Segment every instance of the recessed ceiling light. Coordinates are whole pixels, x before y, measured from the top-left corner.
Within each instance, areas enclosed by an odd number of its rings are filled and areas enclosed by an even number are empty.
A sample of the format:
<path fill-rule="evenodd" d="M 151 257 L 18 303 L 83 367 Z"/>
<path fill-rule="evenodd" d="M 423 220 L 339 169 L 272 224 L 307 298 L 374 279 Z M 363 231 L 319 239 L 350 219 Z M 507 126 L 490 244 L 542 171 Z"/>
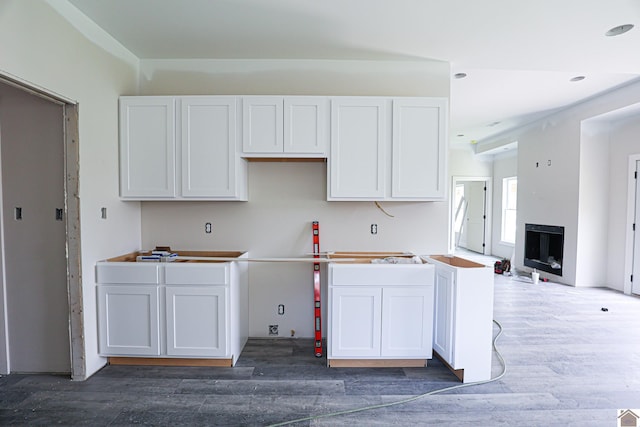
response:
<path fill-rule="evenodd" d="M 462 72 L 454 74 L 454 78 L 459 79 L 461 79 L 467 77 L 467 74 Z"/>
<path fill-rule="evenodd" d="M 585 76 L 576 76 L 572 78 L 568 81 L 572 82 L 576 82 L 581 81 L 585 79 Z"/>
<path fill-rule="evenodd" d="M 634 28 L 634 24 L 626 24 L 618 26 L 612 28 L 605 33 L 606 36 L 617 36 L 625 33 Z"/>
<path fill-rule="evenodd" d="M 457 137 L 463 137 L 466 135 L 462 134 L 457 134 Z"/>

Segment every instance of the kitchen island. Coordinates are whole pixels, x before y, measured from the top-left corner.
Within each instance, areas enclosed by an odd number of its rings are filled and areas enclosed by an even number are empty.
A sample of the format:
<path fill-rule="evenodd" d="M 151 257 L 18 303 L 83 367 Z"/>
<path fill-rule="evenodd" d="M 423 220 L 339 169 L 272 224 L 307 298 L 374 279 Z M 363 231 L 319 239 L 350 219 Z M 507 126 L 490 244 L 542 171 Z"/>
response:
<path fill-rule="evenodd" d="M 96 268 L 99 350 L 100 355 L 109 357 L 109 363 L 197 366 L 234 366 L 248 338 L 248 281 L 247 264 L 232 260 L 249 257 L 247 252 L 213 251 L 177 251 L 156 261 L 150 251 L 135 252 L 98 262 Z M 229 259 L 224 261 L 206 259 Z"/>

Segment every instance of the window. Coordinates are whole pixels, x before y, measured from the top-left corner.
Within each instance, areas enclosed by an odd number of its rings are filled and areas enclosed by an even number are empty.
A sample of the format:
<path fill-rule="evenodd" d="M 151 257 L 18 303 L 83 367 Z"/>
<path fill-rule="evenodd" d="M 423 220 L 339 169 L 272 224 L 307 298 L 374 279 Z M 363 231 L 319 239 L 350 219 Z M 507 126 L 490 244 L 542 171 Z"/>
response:
<path fill-rule="evenodd" d="M 502 222 L 501 241 L 504 243 L 515 244 L 516 228 L 516 216 L 517 194 L 517 177 L 509 177 L 503 179 L 502 202 Z"/>

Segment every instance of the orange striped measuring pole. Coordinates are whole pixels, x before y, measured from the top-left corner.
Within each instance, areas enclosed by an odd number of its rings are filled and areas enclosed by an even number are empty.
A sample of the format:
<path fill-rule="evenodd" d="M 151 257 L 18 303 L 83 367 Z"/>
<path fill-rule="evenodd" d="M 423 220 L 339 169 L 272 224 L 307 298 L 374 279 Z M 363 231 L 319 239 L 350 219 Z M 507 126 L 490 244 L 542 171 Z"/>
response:
<path fill-rule="evenodd" d="M 323 353 L 322 342 L 321 313 L 321 297 L 320 264 L 319 262 L 314 262 L 313 267 L 314 295 L 314 311 L 315 333 L 315 357 L 322 357 Z M 312 221 L 313 241 L 313 250 L 314 258 L 319 258 L 320 254 L 319 241 L 319 221 Z"/>

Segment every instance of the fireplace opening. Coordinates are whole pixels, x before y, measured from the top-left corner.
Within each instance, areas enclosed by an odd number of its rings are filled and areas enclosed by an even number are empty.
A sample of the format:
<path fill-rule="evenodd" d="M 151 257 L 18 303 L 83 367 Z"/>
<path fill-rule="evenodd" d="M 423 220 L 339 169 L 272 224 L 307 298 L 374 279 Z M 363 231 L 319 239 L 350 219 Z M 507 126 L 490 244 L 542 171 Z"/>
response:
<path fill-rule="evenodd" d="M 557 275 L 562 277 L 563 243 L 564 245 L 564 227 L 560 226 L 556 226 L 532 224 L 525 224 L 525 240 L 524 265 L 530 267 Z"/>

